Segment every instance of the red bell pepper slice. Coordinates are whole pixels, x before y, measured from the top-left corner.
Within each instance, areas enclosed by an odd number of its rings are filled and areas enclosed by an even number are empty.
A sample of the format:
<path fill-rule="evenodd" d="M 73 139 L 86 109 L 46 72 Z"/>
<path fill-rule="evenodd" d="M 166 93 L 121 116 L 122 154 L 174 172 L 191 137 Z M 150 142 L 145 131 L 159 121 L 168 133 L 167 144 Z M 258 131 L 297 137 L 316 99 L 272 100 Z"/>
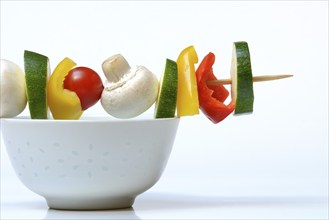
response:
<path fill-rule="evenodd" d="M 217 80 L 213 72 L 213 68 L 212 67 L 215 61 L 215 55 L 210 52 L 202 61 L 196 71 L 199 103 L 201 111 L 215 124 L 223 120 L 230 114 L 234 111 L 235 107 L 235 101 L 233 100 L 227 105 L 224 104 L 224 100 L 225 101 L 229 94 L 228 90 L 222 85 L 207 85 L 207 81 Z"/>

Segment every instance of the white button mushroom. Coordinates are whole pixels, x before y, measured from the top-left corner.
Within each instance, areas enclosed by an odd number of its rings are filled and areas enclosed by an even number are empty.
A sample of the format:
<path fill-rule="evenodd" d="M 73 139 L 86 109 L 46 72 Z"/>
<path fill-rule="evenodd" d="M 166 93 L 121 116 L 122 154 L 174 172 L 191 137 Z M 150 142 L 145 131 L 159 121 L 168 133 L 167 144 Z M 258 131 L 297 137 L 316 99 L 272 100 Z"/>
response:
<path fill-rule="evenodd" d="M 105 83 L 101 98 L 101 104 L 107 113 L 117 118 L 132 118 L 144 112 L 153 105 L 157 98 L 159 86 L 159 83 L 156 75 L 146 68 L 142 66 L 136 66 L 131 68 L 126 60 L 121 54 L 117 54 L 104 61 L 102 65 L 103 71 L 107 79 Z"/>
<path fill-rule="evenodd" d="M 22 69 L 16 64 L 12 62 L 7 60 L 1 59 L 0 90 L 0 118 L 14 117 L 21 113 L 25 108 L 27 103 L 26 90 L 25 75 Z"/>

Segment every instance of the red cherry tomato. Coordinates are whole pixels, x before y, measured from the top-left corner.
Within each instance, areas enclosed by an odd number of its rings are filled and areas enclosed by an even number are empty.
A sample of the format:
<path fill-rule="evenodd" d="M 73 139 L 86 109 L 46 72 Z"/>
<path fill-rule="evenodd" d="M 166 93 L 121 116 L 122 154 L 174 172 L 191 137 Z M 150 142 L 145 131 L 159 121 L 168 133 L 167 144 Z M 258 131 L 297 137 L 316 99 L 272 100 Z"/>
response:
<path fill-rule="evenodd" d="M 85 67 L 76 67 L 69 71 L 68 75 L 65 77 L 64 84 L 64 88 L 74 92 L 78 95 L 81 104 L 82 110 L 85 110 L 93 105 L 97 103 L 101 96 L 104 87 L 103 86 L 102 81 L 98 74 L 93 70 L 89 68 Z"/>

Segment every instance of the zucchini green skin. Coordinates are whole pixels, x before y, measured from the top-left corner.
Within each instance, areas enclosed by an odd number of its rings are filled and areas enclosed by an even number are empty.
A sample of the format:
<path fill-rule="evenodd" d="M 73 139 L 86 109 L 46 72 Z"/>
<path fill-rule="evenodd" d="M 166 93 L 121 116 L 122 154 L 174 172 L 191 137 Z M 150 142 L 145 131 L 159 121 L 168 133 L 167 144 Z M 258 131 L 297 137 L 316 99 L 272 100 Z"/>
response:
<path fill-rule="evenodd" d="M 234 114 L 250 113 L 253 112 L 254 95 L 253 88 L 253 80 L 251 64 L 249 48 L 247 42 L 242 41 L 240 42 L 234 42 L 234 50 L 235 55 L 232 59 L 236 59 L 235 62 L 232 60 L 232 65 L 234 62 L 236 66 L 236 73 L 230 73 L 232 74 L 236 74 L 236 82 L 235 89 L 235 95 L 236 103 L 235 110 Z"/>
<path fill-rule="evenodd" d="M 176 109 L 177 97 L 178 79 L 177 64 L 174 60 L 166 59 L 165 70 L 160 83 L 160 87 L 159 96 L 156 104 L 155 113 L 155 118 L 170 118 L 175 117 Z"/>
<path fill-rule="evenodd" d="M 24 64 L 25 74 L 27 93 L 28 103 L 30 114 L 32 119 L 48 119 L 48 110 L 46 94 L 46 88 L 48 79 L 49 69 L 49 60 L 46 56 L 30 51 L 24 50 Z"/>

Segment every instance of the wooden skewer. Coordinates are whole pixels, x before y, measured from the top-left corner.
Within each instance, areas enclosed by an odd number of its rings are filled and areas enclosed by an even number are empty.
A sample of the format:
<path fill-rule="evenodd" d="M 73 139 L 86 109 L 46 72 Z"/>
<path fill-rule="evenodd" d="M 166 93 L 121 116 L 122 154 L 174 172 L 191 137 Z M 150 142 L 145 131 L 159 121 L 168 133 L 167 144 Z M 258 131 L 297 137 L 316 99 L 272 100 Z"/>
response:
<path fill-rule="evenodd" d="M 268 81 L 282 79 L 290 77 L 294 76 L 293 75 L 289 75 L 288 74 L 284 75 L 273 75 L 255 76 L 253 78 L 253 82 L 257 82 Z M 210 85 L 214 85 L 223 84 L 221 85 L 227 84 L 231 84 L 232 82 L 232 80 L 230 79 L 222 79 L 220 80 L 216 80 L 208 81 L 207 84 Z"/>

